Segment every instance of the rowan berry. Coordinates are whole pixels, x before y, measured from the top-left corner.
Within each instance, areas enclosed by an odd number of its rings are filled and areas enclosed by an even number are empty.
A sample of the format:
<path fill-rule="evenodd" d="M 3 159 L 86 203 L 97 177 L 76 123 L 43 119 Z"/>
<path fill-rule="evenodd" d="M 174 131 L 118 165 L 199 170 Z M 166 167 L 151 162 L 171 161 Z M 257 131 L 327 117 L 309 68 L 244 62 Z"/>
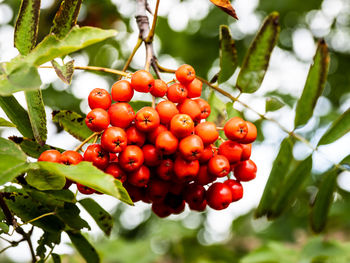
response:
<path fill-rule="evenodd" d="M 225 184 L 230 187 L 232 195 L 232 202 L 238 201 L 238 200 L 242 199 L 243 195 L 243 188 L 240 182 L 232 179 L 227 179 L 229 180 L 224 181 L 224 185 Z"/>
<path fill-rule="evenodd" d="M 205 199 L 206 192 L 205 188 L 201 185 L 190 183 L 184 190 L 184 197 L 185 201 L 189 204 L 190 208 L 192 206 L 197 206 L 201 204 L 202 204 Z"/>
<path fill-rule="evenodd" d="M 157 104 L 156 109 L 158 113 L 160 118 L 160 122 L 166 125 L 166 124 L 170 123 L 171 119 L 177 114 L 179 113 L 179 111 L 174 103 L 168 100 L 166 100 Z"/>
<path fill-rule="evenodd" d="M 175 74 L 178 81 L 183 84 L 188 84 L 194 80 L 196 75 L 195 76 L 195 71 L 192 66 L 185 64 L 183 65 L 182 65 L 176 70 Z"/>
<path fill-rule="evenodd" d="M 109 109 L 108 113 L 110 117 L 110 124 L 116 127 L 125 128 L 129 126 L 134 119 L 135 117 L 135 113 L 132 107 L 127 103 L 114 103 Z"/>
<path fill-rule="evenodd" d="M 125 132 L 122 128 L 116 127 L 108 127 L 103 133 L 101 137 L 101 144 L 102 148 L 109 152 L 116 153 L 118 153 L 122 151 L 126 148 L 127 144 L 127 137 Z"/>
<path fill-rule="evenodd" d="M 148 167 L 144 165 L 142 165 L 138 170 L 134 171 L 129 174 L 128 175 L 127 179 L 129 183 L 137 187 L 143 187 L 147 185 L 149 181 L 150 177 L 150 171 Z"/>
<path fill-rule="evenodd" d="M 228 141 L 223 142 L 219 147 L 218 153 L 226 157 L 230 163 L 235 163 L 241 161 L 243 150 L 242 146 L 238 143 L 230 140 L 226 140 Z"/>
<path fill-rule="evenodd" d="M 166 95 L 168 88 L 167 84 L 162 80 L 158 79 L 155 79 L 154 83 L 154 87 L 153 88 L 150 92 L 153 96 L 158 97 L 164 97 Z"/>
<path fill-rule="evenodd" d="M 241 161 L 249 160 L 251 155 L 252 145 L 253 144 L 241 144 L 242 150 Z"/>
<path fill-rule="evenodd" d="M 129 145 L 120 153 L 119 158 L 119 164 L 122 169 L 128 172 L 136 171 L 140 168 L 144 161 L 144 157 L 143 152 L 140 147 L 139 147 L 135 145 Z"/>
<path fill-rule="evenodd" d="M 220 182 L 216 182 L 209 187 L 207 191 L 206 198 L 208 205 L 212 208 L 216 210 L 220 210 L 224 209 L 228 207 L 232 201 L 232 192 L 229 186 L 225 184 Z"/>
<path fill-rule="evenodd" d="M 178 139 L 169 131 L 163 131 L 157 136 L 155 146 L 156 144 L 156 147 L 161 153 L 165 155 L 169 155 L 175 153 L 178 147 Z"/>
<path fill-rule="evenodd" d="M 203 151 L 199 159 L 200 163 L 207 163 L 213 156 L 217 155 L 218 152 L 216 147 L 213 145 L 208 145 L 206 146 L 205 146 Z"/>
<path fill-rule="evenodd" d="M 144 159 L 144 164 L 150 167 L 158 166 L 160 164 L 162 156 L 160 151 L 156 149 L 157 148 L 153 145 L 151 144 L 147 144 L 142 147 L 142 148 Z"/>
<path fill-rule="evenodd" d="M 144 107 L 137 112 L 135 119 L 135 125 L 140 131 L 147 132 L 151 131 L 158 127 L 160 123 L 160 119 L 157 111 L 151 107 Z"/>
<path fill-rule="evenodd" d="M 179 150 L 182 155 L 183 158 L 187 160 L 198 160 L 200 157 L 204 149 L 204 146 L 202 140 L 199 136 L 195 135 L 191 135 L 182 139 L 179 144 Z"/>
<path fill-rule="evenodd" d="M 188 182 L 194 180 L 199 171 L 199 165 L 200 167 L 198 160 L 194 160 L 188 161 L 184 159 L 180 156 L 179 156 L 175 159 L 174 166 L 174 173 L 178 182 Z"/>
<path fill-rule="evenodd" d="M 109 126 L 110 122 L 110 118 L 108 112 L 101 108 L 95 108 L 86 115 L 85 122 L 86 124 L 89 129 L 95 132 L 99 132 L 104 130 Z"/>
<path fill-rule="evenodd" d="M 110 163 L 105 170 L 105 172 L 111 175 L 116 179 L 122 182 L 123 183 L 125 182 L 127 177 L 125 173 L 117 163 Z"/>
<path fill-rule="evenodd" d="M 79 192 L 86 195 L 90 195 L 96 192 L 97 191 L 91 188 L 78 183 L 76 184 L 77 186 L 77 188 Z"/>
<path fill-rule="evenodd" d="M 157 168 L 157 173 L 158 177 L 162 179 L 167 181 L 171 179 L 174 173 L 174 162 L 172 161 L 173 160 L 169 158 L 167 159 L 161 160 L 161 161 L 158 167 Z"/>
<path fill-rule="evenodd" d="M 114 101 L 121 102 L 129 102 L 132 98 L 134 94 L 134 91 L 129 81 L 125 80 L 119 80 L 112 85 L 111 92 L 112 98 Z"/>
<path fill-rule="evenodd" d="M 104 169 L 108 166 L 109 160 L 109 156 L 108 152 L 105 151 L 100 144 L 92 144 L 88 146 L 84 153 L 84 160 L 87 161 L 92 162 L 94 166 L 95 166 L 98 168 L 103 170 Z"/>
<path fill-rule="evenodd" d="M 153 203 L 152 206 L 152 210 L 158 217 L 163 218 L 167 217 L 168 216 L 172 213 L 172 208 L 167 205 L 161 202 L 157 203 Z"/>
<path fill-rule="evenodd" d="M 211 108 L 208 102 L 203 99 L 199 98 L 194 100 L 198 105 L 201 111 L 200 119 L 205 119 L 209 117 L 207 116 L 209 116 L 211 112 Z"/>
<path fill-rule="evenodd" d="M 167 94 L 167 99 L 175 103 L 180 103 L 186 99 L 188 94 L 188 92 L 185 86 L 180 83 L 175 83 L 168 87 Z"/>
<path fill-rule="evenodd" d="M 170 130 L 176 137 L 181 138 L 188 136 L 194 131 L 194 123 L 192 119 L 189 115 L 185 114 L 177 114 L 171 119 L 170 126 Z"/>
<path fill-rule="evenodd" d="M 244 144 L 250 144 L 250 143 L 254 142 L 257 136 L 257 130 L 256 126 L 252 123 L 248 121 L 246 121 L 247 128 L 248 130 L 247 134 L 243 139 L 239 140 L 239 143 Z"/>
<path fill-rule="evenodd" d="M 211 144 L 215 142 L 218 139 L 219 135 L 215 123 L 206 121 L 206 122 L 199 123 L 195 128 L 195 134 L 199 136 L 202 140 L 205 145 Z"/>
<path fill-rule="evenodd" d="M 199 171 L 195 179 L 195 183 L 199 184 L 200 185 L 206 185 L 216 180 L 217 177 L 208 172 L 208 165 L 206 164 L 202 165 L 200 165 Z"/>
<path fill-rule="evenodd" d="M 167 182 L 156 179 L 152 179 L 147 186 L 147 190 L 146 191 L 149 198 L 152 202 L 159 202 L 165 199 L 166 196 L 168 192 L 169 186 L 169 185 Z"/>
<path fill-rule="evenodd" d="M 130 127 L 126 129 L 126 133 L 128 145 L 132 145 L 133 144 L 138 146 L 141 147 L 144 145 L 146 138 L 146 137 L 145 133 L 144 133 L 139 130 L 134 126 L 130 126 Z"/>
<path fill-rule="evenodd" d="M 224 132 L 227 138 L 233 141 L 237 141 L 241 140 L 247 135 L 248 129 L 246 122 L 243 119 L 239 117 L 232 117 L 234 118 L 229 119 L 224 126 Z"/>
<path fill-rule="evenodd" d="M 230 165 L 228 160 L 225 156 L 221 155 L 216 155 L 209 160 L 208 165 L 208 171 L 213 175 L 217 177 L 223 177 L 227 175 L 228 175 L 231 170 Z"/>
<path fill-rule="evenodd" d="M 182 103 L 178 104 L 178 106 L 177 107 L 180 113 L 189 115 L 193 120 L 195 120 L 200 119 L 201 111 L 198 104 L 193 100 L 189 99 L 185 99 Z"/>
<path fill-rule="evenodd" d="M 131 87 L 136 91 L 145 93 L 149 92 L 153 89 L 154 85 L 154 79 L 152 75 L 147 71 L 143 70 L 138 70 L 132 75 L 131 80 Z"/>
<path fill-rule="evenodd" d="M 194 80 L 187 85 L 186 86 L 188 93 L 187 97 L 189 98 L 193 98 L 200 97 L 202 92 L 202 83 L 199 79 L 195 78 Z"/>
<path fill-rule="evenodd" d="M 102 89 L 98 88 L 94 88 L 90 93 L 88 97 L 88 102 L 89 106 L 91 109 L 100 108 L 107 110 L 111 105 L 111 97 L 107 90 Z"/>
<path fill-rule="evenodd" d="M 239 163 L 234 167 L 234 175 L 237 180 L 245 182 L 248 181 L 253 180 L 256 176 L 257 168 L 255 163 L 251 160 L 247 160 Z"/>
<path fill-rule="evenodd" d="M 53 150 L 47 150 L 41 153 L 38 159 L 38 161 L 54 162 L 57 163 L 61 160 L 60 159 L 61 153 L 59 151 L 55 150 L 51 149 Z"/>
<path fill-rule="evenodd" d="M 66 150 L 68 151 L 63 152 L 60 157 L 59 162 L 59 163 L 67 165 L 75 165 L 83 161 L 83 159 L 82 155 L 75 151 L 70 150 Z"/>
<path fill-rule="evenodd" d="M 156 143 L 156 139 L 160 133 L 164 131 L 168 131 L 168 129 L 163 125 L 161 124 L 158 126 L 153 130 L 148 133 L 147 134 L 147 139 L 150 143 L 154 144 Z"/>

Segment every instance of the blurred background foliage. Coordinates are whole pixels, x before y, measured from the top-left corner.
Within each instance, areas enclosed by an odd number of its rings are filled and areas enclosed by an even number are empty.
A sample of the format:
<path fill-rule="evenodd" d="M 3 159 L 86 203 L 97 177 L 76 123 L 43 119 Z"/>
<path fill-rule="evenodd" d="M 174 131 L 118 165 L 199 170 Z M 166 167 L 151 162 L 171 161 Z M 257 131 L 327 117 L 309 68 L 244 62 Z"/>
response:
<path fill-rule="evenodd" d="M 265 219 L 254 219 L 254 210 L 236 218 L 224 238 L 215 239 L 208 231 L 208 213 L 185 212 L 182 216 L 160 219 L 152 214 L 147 206 L 141 208 L 137 215 L 130 212 L 131 208 L 121 204 L 113 209 L 115 226 L 112 236 L 108 239 L 101 235 L 89 236 L 101 254 L 103 262 L 119 262 L 124 263 L 145 262 L 245 262 L 350 262 L 350 194 L 338 185 L 334 204 L 331 209 L 326 230 L 322 235 L 314 235 L 309 228 L 309 205 L 314 196 L 320 180 L 319 175 L 320 171 L 314 171 L 294 205 L 281 217 L 273 221 Z M 309 44 L 308 39 L 325 38 L 331 52 L 331 62 L 327 85 L 322 97 L 328 108 L 326 112 L 315 118 L 311 127 L 299 132 L 311 141 L 319 129 L 323 129 L 349 106 L 350 96 L 350 0 L 268 0 L 233 1 L 233 6 L 237 8 L 237 14 L 242 22 L 237 22 L 217 8 L 201 0 L 173 0 L 168 6 L 178 12 L 184 11 L 176 6 L 186 5 L 197 6 L 199 10 L 195 18 L 188 16 L 188 22 L 183 28 L 172 25 L 171 19 L 172 15 L 169 10 L 159 17 L 156 33 L 156 49 L 160 62 L 168 64 L 175 59 L 179 63 L 185 62 L 194 66 L 198 74 L 209 79 L 217 72 L 219 46 L 218 37 L 220 24 L 229 25 L 236 43 L 240 63 L 263 18 L 272 11 L 278 11 L 280 15 L 281 32 L 277 49 L 293 59 L 302 63 L 310 63 L 313 55 L 309 56 L 300 51 Z M 83 51 L 72 55 L 78 66 L 80 62 L 90 65 L 121 69 L 137 39 L 137 35 L 134 18 L 135 1 L 111 0 L 85 0 L 77 24 L 109 28 L 115 28 L 120 32 L 117 38 L 111 39 L 87 48 Z M 79 74 L 75 74 L 71 86 L 64 85 L 57 79 L 47 83 L 43 93 L 45 104 L 53 110 L 68 109 L 84 113 L 87 104 L 74 90 L 79 84 Z M 43 6 L 40 16 L 39 39 L 43 38 L 49 31 L 54 16 L 61 1 L 42 0 Z M 0 4 L 0 31 L 14 25 L 20 1 L 16 0 L 2 0 Z M 299 93 L 288 91 L 283 83 L 274 90 L 262 91 L 262 96 L 273 96 L 293 108 Z M 83 262 L 78 254 L 63 256 L 63 262 Z M 93 73 L 100 75 L 110 86 L 116 79 L 102 73 Z M 133 62 L 130 70 L 141 68 L 143 63 Z M 269 135 L 261 133 L 258 138 L 258 144 Z M 0 255 L 1 262 L 12 262 L 4 255 Z M 6 51 L 4 46 L 0 47 L 2 61 Z M 258 128 L 263 126 L 264 121 L 255 119 Z M 221 224 L 219 216 L 216 223 Z M 207 10 L 200 5 L 208 6 Z M 129 222 L 130 216 L 135 218 Z M 151 1 L 152 8 L 155 1 Z"/>

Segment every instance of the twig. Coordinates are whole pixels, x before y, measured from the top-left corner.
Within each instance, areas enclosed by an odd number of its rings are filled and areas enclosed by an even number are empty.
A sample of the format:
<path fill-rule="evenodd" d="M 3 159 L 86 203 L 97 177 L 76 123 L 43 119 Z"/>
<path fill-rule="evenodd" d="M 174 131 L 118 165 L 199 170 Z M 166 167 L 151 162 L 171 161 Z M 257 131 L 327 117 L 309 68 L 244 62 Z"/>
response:
<path fill-rule="evenodd" d="M 139 37 L 135 46 L 134 47 L 133 51 L 132 52 L 128 58 L 128 59 L 124 66 L 122 71 L 124 71 L 125 72 L 128 68 L 134 56 L 141 45 L 143 41 L 143 40 Z M 122 75 L 119 77 L 119 81 L 121 79 Z"/>
<path fill-rule="evenodd" d="M 54 215 L 55 215 L 55 212 L 48 212 L 50 213 L 46 213 L 41 215 L 26 222 L 18 225 L 21 226 L 22 226 L 26 224 L 31 223 L 40 219 L 47 216 Z"/>
<path fill-rule="evenodd" d="M 92 66 L 74 66 L 74 69 L 81 70 L 99 71 L 102 72 L 110 73 L 126 77 L 130 77 L 131 75 L 131 73 L 129 73 L 122 71 L 108 68 Z M 50 66 L 39 66 L 39 68 L 48 68 L 52 69 L 54 67 Z"/>
<path fill-rule="evenodd" d="M 157 0 L 156 4 L 155 11 L 153 19 L 152 26 L 148 35 L 145 42 L 152 42 L 153 40 L 154 35 L 155 31 L 156 23 L 158 15 L 158 9 L 160 1 L 161 0 Z"/>
<path fill-rule="evenodd" d="M 95 132 L 87 138 L 78 146 L 73 150 L 77 152 L 80 151 L 83 146 L 89 141 L 96 136 L 99 136 L 97 135 L 101 134 L 101 132 Z"/>
<path fill-rule="evenodd" d="M 17 233 L 21 234 L 24 240 L 26 240 L 28 244 L 32 258 L 32 262 L 35 263 L 36 261 L 36 257 L 34 252 L 33 245 L 31 241 L 30 236 L 31 234 L 33 229 L 28 233 L 27 233 L 18 225 L 16 220 L 12 214 L 5 201 L 4 200 L 4 194 L 2 193 L 0 193 L 0 206 L 4 213 L 8 225 L 12 225 Z"/>

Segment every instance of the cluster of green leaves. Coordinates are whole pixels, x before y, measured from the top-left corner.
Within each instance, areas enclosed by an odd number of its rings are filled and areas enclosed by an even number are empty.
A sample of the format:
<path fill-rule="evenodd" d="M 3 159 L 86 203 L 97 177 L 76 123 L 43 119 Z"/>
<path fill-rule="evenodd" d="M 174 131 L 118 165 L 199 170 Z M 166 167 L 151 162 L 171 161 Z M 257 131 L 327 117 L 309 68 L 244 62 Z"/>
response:
<path fill-rule="evenodd" d="M 62 1 L 60 8 L 56 13 L 50 33 L 36 46 L 39 19 L 40 1 L 22 1 L 15 27 L 15 45 L 21 54 L 10 61 L 0 64 L 0 106 L 12 122 L 0 118 L 1 127 L 15 127 L 24 137 L 0 138 L 0 186 L 10 182 L 15 182 L 23 187 L 4 186 L 0 191 L 13 216 L 20 218 L 24 223 L 29 221 L 32 225 L 43 229 L 44 233 L 37 249 L 37 257 L 44 261 L 46 254 L 46 247 L 53 248 L 54 244 L 59 244 L 61 233 L 65 231 L 77 249 L 88 262 L 99 262 L 99 256 L 93 247 L 82 234 L 80 230 L 84 228 L 90 229 L 89 224 L 79 216 L 80 211 L 74 195 L 71 191 L 63 189 L 67 179 L 85 185 L 105 194 L 111 195 L 128 204 L 132 204 L 130 197 L 120 182 L 87 162 L 83 162 L 75 166 L 66 166 L 61 164 L 42 162 L 32 163 L 27 161 L 27 157 L 38 158 L 43 151 L 50 149 L 65 150 L 56 148 L 46 144 L 47 134 L 47 125 L 40 77 L 38 71 L 38 67 L 47 62 L 51 62 L 59 78 L 69 84 L 72 79 L 74 64 L 73 60 L 61 66 L 53 59 L 63 57 L 78 50 L 116 35 L 116 31 L 89 27 L 81 27 L 75 26 L 80 7 L 82 1 Z M 57 123 L 73 136 L 82 141 L 93 133 L 85 126 L 83 115 L 70 111 L 58 111 L 53 113 L 53 121 Z M 78 201 L 94 219 L 106 235 L 110 234 L 113 223 L 110 215 L 98 204 L 92 199 L 84 199 Z M 24 90 L 28 111 L 23 108 L 12 94 Z M 1 228 L 3 233 L 8 233 L 10 223 L 2 217 Z M 56 261 L 58 256 L 53 254 L 52 258 Z"/>

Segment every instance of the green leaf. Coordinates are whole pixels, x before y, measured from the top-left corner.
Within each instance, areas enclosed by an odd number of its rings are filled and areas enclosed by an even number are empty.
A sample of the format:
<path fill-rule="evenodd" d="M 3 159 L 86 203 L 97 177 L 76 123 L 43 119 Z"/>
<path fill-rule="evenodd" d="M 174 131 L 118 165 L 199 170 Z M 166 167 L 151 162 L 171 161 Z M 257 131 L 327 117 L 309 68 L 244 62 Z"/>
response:
<path fill-rule="evenodd" d="M 15 143 L 0 137 L 0 186 L 12 180 L 19 175 L 27 170 L 28 166 L 26 161 L 27 157 L 26 156 Z"/>
<path fill-rule="evenodd" d="M 285 209 L 289 208 L 291 204 L 294 200 L 298 194 L 300 189 L 305 181 L 309 176 L 311 172 L 312 164 L 312 154 L 309 157 L 302 161 L 296 166 L 294 170 L 289 173 L 287 177 L 284 181 L 282 185 L 279 186 L 279 192 L 276 199 L 273 203 L 271 213 L 267 215 L 270 218 L 275 218 L 282 214 Z"/>
<path fill-rule="evenodd" d="M 220 116 L 222 120 L 224 116 L 223 115 L 226 107 L 224 102 L 219 98 L 216 95 L 214 91 L 212 91 L 209 96 L 208 99 L 208 103 L 210 104 L 211 108 L 211 112 L 208 118 L 207 117 L 207 121 L 216 122 L 214 123 L 219 124 L 219 118 Z"/>
<path fill-rule="evenodd" d="M 93 133 L 86 125 L 84 120 L 86 118 L 74 112 L 66 110 L 61 110 L 63 111 L 54 111 L 52 114 L 52 120 L 55 122 L 59 123 L 61 127 L 73 136 L 79 140 L 83 141 Z"/>
<path fill-rule="evenodd" d="M 229 27 L 225 25 L 221 25 L 220 28 L 220 71 L 218 74 L 218 82 L 219 84 L 224 82 L 228 80 L 234 73 L 237 67 L 237 52 L 235 46 L 235 42 L 232 38 L 231 33 Z"/>
<path fill-rule="evenodd" d="M 255 213 L 255 217 L 261 217 L 271 212 L 272 207 L 272 203 L 275 201 L 277 196 L 280 191 L 280 188 L 286 176 L 291 160 L 293 160 L 293 147 L 294 143 L 293 138 L 287 137 L 282 141 L 280 149 L 278 154 L 274 162 L 266 185 L 261 199 L 258 207 Z"/>
<path fill-rule="evenodd" d="M 114 223 L 112 216 L 105 210 L 94 200 L 90 198 L 86 198 L 79 201 L 79 202 L 93 218 L 102 231 L 109 237 L 113 226 L 113 221 Z"/>
<path fill-rule="evenodd" d="M 72 27 L 76 25 L 76 23 L 79 12 L 82 2 L 82 0 L 63 0 L 61 3 L 60 7 L 55 16 L 51 30 L 51 33 L 54 33 L 58 38 L 62 38 L 68 34 Z"/>
<path fill-rule="evenodd" d="M 103 172 L 94 166 L 89 162 L 84 162 L 77 164 L 79 165 L 68 166 L 56 163 L 42 162 L 36 163 L 41 169 L 57 175 L 65 176 L 67 178 L 71 180 L 92 188 L 100 192 L 111 195 L 128 204 L 133 204 L 127 192 L 119 180 L 115 180 L 112 176 Z"/>
<path fill-rule="evenodd" d="M 23 55 L 27 55 L 36 44 L 38 28 L 39 17 L 40 9 L 40 0 L 22 0 L 20 9 L 15 26 L 14 41 L 15 46 L 19 51 Z"/>
<path fill-rule="evenodd" d="M 324 228 L 326 224 L 328 213 L 331 205 L 333 201 L 333 196 L 336 185 L 337 169 L 333 168 L 322 175 L 322 180 L 317 194 L 314 202 L 312 205 L 310 217 L 310 222 L 312 230 L 317 233 L 321 232 Z"/>
<path fill-rule="evenodd" d="M 229 119 L 235 117 L 242 117 L 242 113 L 234 108 L 233 105 L 234 105 L 233 102 L 229 102 L 226 104 L 226 108 L 227 118 Z"/>
<path fill-rule="evenodd" d="M 51 63 L 57 75 L 61 80 L 67 84 L 69 84 L 71 83 L 74 71 L 74 60 L 72 60 L 61 66 L 62 65 L 58 64 L 55 60 L 52 60 Z"/>
<path fill-rule="evenodd" d="M 63 188 L 66 182 L 66 181 L 65 177 L 56 174 L 49 171 L 44 171 L 39 169 L 41 168 L 34 163 L 33 163 L 27 173 L 26 180 L 28 184 L 38 189 L 39 190 L 59 190 Z"/>
<path fill-rule="evenodd" d="M 40 89 L 39 89 L 35 91 L 29 91 L 25 92 L 25 96 L 28 108 L 29 117 L 35 140 L 41 145 L 44 145 L 47 138 L 46 115 L 45 109 L 43 101 L 42 94 Z"/>
<path fill-rule="evenodd" d="M 296 113 L 294 123 L 296 127 L 306 124 L 311 117 L 313 113 L 313 111 L 318 99 L 322 93 L 324 89 L 327 77 L 329 63 L 330 59 L 327 44 L 322 40 L 318 42 L 318 45 L 314 59 L 309 71 L 305 85 L 301 96 L 297 104 L 296 109 Z"/>
<path fill-rule="evenodd" d="M 60 231 L 50 232 L 44 231 L 43 235 L 41 237 L 38 241 L 38 246 L 36 250 L 36 254 L 42 259 L 46 258 L 45 257 L 46 249 L 45 245 L 53 249 L 54 245 L 59 244 L 61 240 L 61 233 Z"/>
<path fill-rule="evenodd" d="M 3 118 L 0 117 L 0 127 L 16 127 L 14 124 L 8 121 Z"/>
<path fill-rule="evenodd" d="M 84 220 L 79 216 L 80 212 L 80 209 L 73 203 L 65 203 L 63 207 L 58 208 L 56 211 L 57 216 L 71 229 L 75 230 L 79 230 L 84 228 L 91 229 L 87 222 Z"/>
<path fill-rule="evenodd" d="M 21 106 L 15 98 L 15 97 L 11 95 L 6 97 L 0 96 L 0 106 L 4 111 L 7 116 L 11 121 L 11 122 L 15 124 L 19 132 L 25 137 L 30 138 L 34 138 L 34 137 L 29 118 L 27 111 Z"/>
<path fill-rule="evenodd" d="M 61 260 L 60 255 L 53 253 L 52 252 L 51 257 L 53 261 L 53 263 L 61 263 Z"/>
<path fill-rule="evenodd" d="M 98 254 L 96 250 L 80 232 L 67 231 L 67 233 L 72 243 L 83 257 L 86 261 L 88 263 L 96 263 L 100 262 L 100 259 Z"/>
<path fill-rule="evenodd" d="M 76 201 L 74 194 L 69 190 L 67 189 L 64 189 L 60 190 L 51 190 L 43 191 L 43 193 L 53 198 L 54 198 L 59 201 L 75 203 Z"/>
<path fill-rule="evenodd" d="M 278 19 L 279 21 L 279 14 L 273 11 L 265 20 L 261 28 L 257 34 L 255 38 L 251 44 L 244 58 L 242 66 L 238 76 L 237 83 L 236 87 L 245 93 L 252 93 L 258 90 L 262 82 L 269 64 L 270 57 L 273 49 L 277 42 L 278 37 L 280 29 Z"/>
<path fill-rule="evenodd" d="M 153 104 L 149 101 L 130 101 L 128 102 L 131 107 L 132 105 L 132 107 L 134 110 L 136 112 L 142 108 L 145 107 L 149 107 Z"/>
<path fill-rule="evenodd" d="M 85 47 L 96 43 L 104 40 L 114 36 L 118 33 L 114 30 L 105 30 L 97 28 L 91 27 L 81 27 L 75 26 L 69 32 L 63 39 L 59 39 L 54 35 L 49 35 L 43 39 L 41 43 L 39 44 L 30 52 L 25 60 L 34 65 L 37 66 L 50 61 L 58 57 L 62 57 L 66 55 L 81 49 Z"/>
<path fill-rule="evenodd" d="M 8 233 L 9 231 L 9 227 L 6 223 L 2 222 L 0 222 L 0 228 L 3 232 Z"/>
<path fill-rule="evenodd" d="M 16 64 L 16 67 L 9 73 L 5 73 L 0 75 L 0 96 L 8 96 L 16 92 L 26 90 L 35 90 L 39 88 L 41 84 L 41 80 L 37 68 L 27 63 Z"/>
<path fill-rule="evenodd" d="M 61 152 L 63 152 L 66 150 L 55 147 L 46 144 L 42 146 L 40 145 L 35 141 L 31 139 L 20 137 L 14 136 L 9 137 L 9 139 L 17 144 L 22 150 L 25 154 L 29 156 L 37 159 L 43 151 L 54 149 L 57 150 Z"/>
<path fill-rule="evenodd" d="M 24 222 L 27 222 L 42 215 L 53 211 L 51 207 L 49 207 L 44 203 L 46 202 L 45 197 L 42 201 L 42 204 L 32 198 L 29 194 L 22 189 L 18 189 L 14 187 L 6 187 L 3 191 L 5 192 L 4 199 L 10 210 Z M 46 231 L 51 232 L 59 232 L 64 228 L 64 224 L 54 215 L 49 215 L 34 221 L 30 223 L 35 226 L 39 227 Z"/>
<path fill-rule="evenodd" d="M 276 90 L 265 93 L 265 96 L 270 96 L 275 97 L 279 99 L 285 104 L 292 108 L 295 102 L 296 102 L 296 98 L 295 97 L 291 95 L 286 93 L 282 93 L 277 90 Z"/>
<path fill-rule="evenodd" d="M 350 107 L 348 110 L 343 113 L 340 117 L 335 120 L 322 137 L 319 142 L 318 145 L 323 145 L 328 144 L 333 142 L 350 132 Z"/>
<path fill-rule="evenodd" d="M 75 112 L 79 114 L 82 114 L 80 107 L 82 100 L 75 97 L 72 93 L 67 91 L 67 89 L 63 90 L 57 90 L 52 87 L 52 85 L 51 85 L 47 88 L 42 90 L 42 93 L 45 105 L 48 106 L 54 110 L 70 110 Z"/>
<path fill-rule="evenodd" d="M 278 99 L 279 98 L 272 97 L 268 97 L 267 99 L 266 97 L 266 101 L 265 110 L 266 112 L 271 111 L 275 111 L 283 107 L 284 105 L 285 104 Z"/>

